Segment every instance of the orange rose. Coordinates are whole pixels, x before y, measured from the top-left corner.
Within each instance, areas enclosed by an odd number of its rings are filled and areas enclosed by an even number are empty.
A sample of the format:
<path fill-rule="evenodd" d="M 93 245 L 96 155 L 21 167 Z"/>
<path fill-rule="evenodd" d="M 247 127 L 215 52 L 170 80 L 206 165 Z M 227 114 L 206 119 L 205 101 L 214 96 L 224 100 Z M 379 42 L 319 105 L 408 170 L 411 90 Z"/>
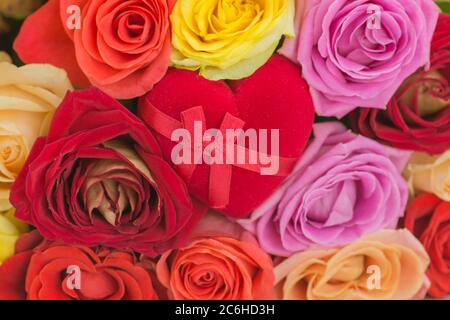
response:
<path fill-rule="evenodd" d="M 408 230 L 383 230 L 373 234 L 365 236 L 359 240 L 344 247 L 333 249 L 311 250 L 296 254 L 284 260 L 275 268 L 276 284 L 275 288 L 277 297 L 286 300 L 348 300 L 365 299 L 398 300 L 423 298 L 429 285 L 425 272 L 429 263 L 429 257 L 420 243 Z"/>
<path fill-rule="evenodd" d="M 162 255 L 156 266 L 157 278 L 167 290 L 167 294 L 170 299 L 183 300 L 248 300 L 271 299 L 274 281 L 273 266 L 270 258 L 250 237 L 248 233 L 238 231 L 238 227 L 220 217 L 209 215 L 202 221 L 194 232 L 194 238 L 188 246 L 178 250 L 169 251 Z M 212 228 L 219 230 L 214 237 Z"/>

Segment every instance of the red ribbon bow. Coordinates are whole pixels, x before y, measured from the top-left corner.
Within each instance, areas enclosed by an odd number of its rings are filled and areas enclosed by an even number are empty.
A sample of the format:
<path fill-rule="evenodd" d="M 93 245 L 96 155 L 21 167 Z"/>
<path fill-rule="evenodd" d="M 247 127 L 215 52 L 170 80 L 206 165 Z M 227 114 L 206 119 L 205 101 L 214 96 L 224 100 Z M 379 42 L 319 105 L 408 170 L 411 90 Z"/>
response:
<path fill-rule="evenodd" d="M 231 184 L 232 170 L 232 166 L 239 167 L 260 174 L 263 165 L 259 163 L 255 164 L 239 164 L 234 161 L 227 161 L 225 160 L 235 156 L 238 151 L 244 152 L 246 159 L 250 159 L 249 154 L 256 152 L 235 144 L 237 139 L 235 136 L 234 147 L 234 154 L 230 155 L 227 150 L 225 142 L 221 149 L 217 144 L 214 152 L 219 152 L 223 153 L 224 164 L 220 164 L 214 163 L 210 165 L 209 190 L 209 202 L 211 207 L 215 209 L 224 209 L 228 204 Z M 142 112 L 149 126 L 158 133 L 170 140 L 173 132 L 178 129 L 186 129 L 194 138 L 194 128 L 195 122 L 201 122 L 202 128 L 201 134 L 203 135 L 206 130 L 206 122 L 204 112 L 201 106 L 194 107 L 181 112 L 181 122 L 169 116 L 154 106 L 147 100 L 148 105 L 144 108 Z M 243 129 L 245 122 L 227 112 L 224 116 L 219 130 L 225 138 L 227 129 Z M 190 181 L 198 163 L 201 163 L 201 159 L 195 159 L 191 164 L 184 164 L 176 165 L 177 172 L 187 181 Z M 279 157 L 279 170 L 276 176 L 287 176 L 295 164 L 297 158 L 289 158 Z M 202 138 L 202 145 L 197 145 L 191 142 L 192 156 L 198 155 L 203 156 L 205 146 L 211 143 L 205 143 Z"/>

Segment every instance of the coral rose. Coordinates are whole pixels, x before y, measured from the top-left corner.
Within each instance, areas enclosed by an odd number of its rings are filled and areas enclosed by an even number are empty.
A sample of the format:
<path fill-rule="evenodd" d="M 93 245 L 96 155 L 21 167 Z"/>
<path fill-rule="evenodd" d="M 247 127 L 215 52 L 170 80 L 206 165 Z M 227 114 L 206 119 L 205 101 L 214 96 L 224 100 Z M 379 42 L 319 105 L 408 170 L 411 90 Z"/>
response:
<path fill-rule="evenodd" d="M 14 48 L 24 62 L 46 62 L 65 69 L 76 86 L 94 85 L 115 98 L 126 99 L 141 96 L 150 90 L 166 73 L 169 63 L 171 47 L 170 42 L 170 22 L 169 17 L 174 0 L 130 0 L 49 0 L 46 4 L 26 19 L 14 44 Z"/>
<path fill-rule="evenodd" d="M 272 262 L 270 258 L 257 244 L 251 235 L 222 217 L 209 213 L 200 223 L 191 236 L 191 241 L 186 247 L 164 253 L 156 265 L 156 273 L 159 280 L 167 290 L 167 294 L 169 298 L 180 300 L 248 300 L 271 299 L 274 278 Z"/>
<path fill-rule="evenodd" d="M 38 233 L 34 231 L 21 237 L 18 242 L 16 254 L 0 266 L 0 299 L 17 300 L 153 300 L 158 298 L 152 284 L 151 271 L 132 252 L 115 250 L 102 247 L 91 248 L 82 246 L 70 246 L 62 243 L 43 240 Z"/>

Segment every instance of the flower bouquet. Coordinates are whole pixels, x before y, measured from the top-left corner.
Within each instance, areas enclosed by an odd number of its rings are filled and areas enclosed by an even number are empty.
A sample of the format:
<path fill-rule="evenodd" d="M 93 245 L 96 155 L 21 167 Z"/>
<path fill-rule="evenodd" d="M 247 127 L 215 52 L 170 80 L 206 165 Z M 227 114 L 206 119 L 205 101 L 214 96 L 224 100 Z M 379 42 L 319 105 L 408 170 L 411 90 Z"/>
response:
<path fill-rule="evenodd" d="M 135 0 L 0 0 L 0 299 L 15 300 L 168 300 L 379 300 L 441 299 L 450 295 L 450 12 L 449 1 L 415 0 Z"/>

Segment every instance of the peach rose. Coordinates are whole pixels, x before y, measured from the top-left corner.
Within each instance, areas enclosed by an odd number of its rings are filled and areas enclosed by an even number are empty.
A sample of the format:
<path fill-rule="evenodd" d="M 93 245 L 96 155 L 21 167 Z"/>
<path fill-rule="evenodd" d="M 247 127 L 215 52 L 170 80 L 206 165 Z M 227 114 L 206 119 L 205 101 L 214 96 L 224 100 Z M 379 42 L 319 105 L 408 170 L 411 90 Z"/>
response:
<path fill-rule="evenodd" d="M 275 267 L 276 284 L 275 289 L 277 297 L 286 300 L 356 300 L 363 299 L 398 300 L 423 298 L 429 285 L 425 272 L 429 264 L 429 258 L 425 250 L 418 240 L 408 230 L 383 230 L 363 237 L 357 241 L 342 248 L 315 250 L 310 250 L 296 254 L 286 259 Z"/>
<path fill-rule="evenodd" d="M 156 266 L 157 278 L 167 290 L 167 295 L 170 299 L 183 300 L 250 300 L 271 299 L 274 280 L 272 260 L 257 244 L 253 237 L 237 225 L 229 222 L 226 218 L 210 213 L 199 224 L 194 231 L 189 245 L 181 249 L 169 251 L 162 255 Z"/>

